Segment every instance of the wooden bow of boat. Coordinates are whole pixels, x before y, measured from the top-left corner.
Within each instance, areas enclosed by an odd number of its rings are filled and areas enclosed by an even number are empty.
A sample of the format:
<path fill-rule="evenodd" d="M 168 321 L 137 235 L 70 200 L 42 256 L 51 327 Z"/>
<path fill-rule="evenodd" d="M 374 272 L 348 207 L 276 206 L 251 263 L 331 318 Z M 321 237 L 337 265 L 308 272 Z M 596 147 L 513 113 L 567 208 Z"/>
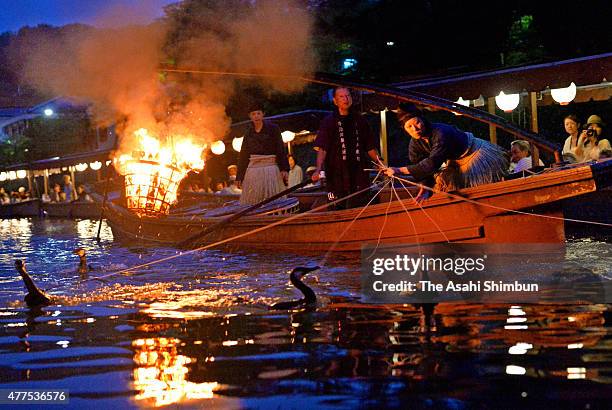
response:
<path fill-rule="evenodd" d="M 230 242 L 233 246 L 293 251 L 326 251 L 332 248 L 338 251 L 356 251 L 366 244 L 385 244 L 454 242 L 524 243 L 564 241 L 563 215 L 561 209 L 561 201 L 594 192 L 609 185 L 612 174 L 612 160 L 553 170 L 538 175 L 461 190 L 452 194 L 436 193 L 420 207 L 411 199 L 371 205 L 366 208 L 308 213 L 297 215 L 249 215 L 217 231 L 200 244 L 210 243 L 240 235 L 241 237 Z M 169 216 L 161 218 L 140 217 L 111 202 L 105 214 L 116 238 L 120 239 L 162 243 L 172 246 L 222 220 L 222 217 L 206 217 L 198 215 Z"/>

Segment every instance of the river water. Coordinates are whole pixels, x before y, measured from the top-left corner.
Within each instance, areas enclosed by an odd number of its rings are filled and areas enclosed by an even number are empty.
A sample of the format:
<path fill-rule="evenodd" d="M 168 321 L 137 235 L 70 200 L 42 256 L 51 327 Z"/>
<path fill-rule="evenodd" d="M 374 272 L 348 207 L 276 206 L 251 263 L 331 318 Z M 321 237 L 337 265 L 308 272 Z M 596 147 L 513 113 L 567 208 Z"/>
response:
<path fill-rule="evenodd" d="M 68 389 L 73 408 L 138 408 L 170 405 L 183 408 L 428 408 L 608 408 L 612 395 L 612 335 L 610 305 L 569 303 L 561 305 L 496 305 L 438 304 L 432 328 L 415 307 L 360 304 L 359 260 L 353 255 L 333 255 L 321 269 L 304 279 L 318 294 L 317 308 L 293 311 L 271 311 L 266 307 L 274 302 L 299 298 L 288 281 L 288 272 L 295 266 L 320 264 L 321 256 L 299 256 L 275 252 L 261 253 L 232 250 L 192 253 L 127 273 L 112 274 L 123 269 L 180 253 L 171 248 L 129 247 L 114 243 L 110 229 L 103 225 L 100 245 L 94 241 L 98 225 L 92 221 L 14 219 L 0 221 L 0 389 Z M 611 280 L 612 252 L 610 243 L 591 238 L 568 240 L 568 257 L 606 280 Z M 55 304 L 38 311 L 28 310 L 22 301 L 25 291 L 12 262 L 23 258 L 36 283 L 55 297 Z M 84 276 L 76 272 L 78 258 L 71 252 L 78 247 L 85 248 L 94 270 Z"/>

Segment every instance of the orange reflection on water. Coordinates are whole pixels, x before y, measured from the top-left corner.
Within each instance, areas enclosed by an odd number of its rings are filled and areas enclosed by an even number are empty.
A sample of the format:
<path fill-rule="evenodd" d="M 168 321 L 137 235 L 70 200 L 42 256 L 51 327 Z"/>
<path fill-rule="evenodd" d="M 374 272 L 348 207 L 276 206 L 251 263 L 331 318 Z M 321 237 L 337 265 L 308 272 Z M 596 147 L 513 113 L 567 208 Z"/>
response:
<path fill-rule="evenodd" d="M 177 347 L 181 342 L 178 338 L 160 338 L 135 339 L 131 344 L 135 351 L 133 359 L 137 366 L 134 370 L 134 388 L 140 392 L 136 396 L 136 400 L 146 401 L 145 405 L 158 407 L 173 404 L 186 400 L 214 398 L 214 391 L 219 387 L 217 382 L 194 383 L 187 380 L 189 369 L 187 365 L 196 361 L 197 359 L 178 354 Z"/>

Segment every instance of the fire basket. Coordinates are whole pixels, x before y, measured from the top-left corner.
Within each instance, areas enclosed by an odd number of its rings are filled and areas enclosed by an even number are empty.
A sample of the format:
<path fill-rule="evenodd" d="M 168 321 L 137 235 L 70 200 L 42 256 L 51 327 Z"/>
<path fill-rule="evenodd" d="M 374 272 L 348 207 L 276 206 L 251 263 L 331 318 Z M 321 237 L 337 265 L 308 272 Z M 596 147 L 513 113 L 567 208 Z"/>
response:
<path fill-rule="evenodd" d="M 127 202 L 127 209 L 141 216 L 156 217 L 169 214 L 170 206 L 177 200 L 178 185 L 185 176 L 185 172 L 173 166 L 149 160 L 129 160 L 122 163 L 123 173 L 125 176 L 125 190 Z"/>

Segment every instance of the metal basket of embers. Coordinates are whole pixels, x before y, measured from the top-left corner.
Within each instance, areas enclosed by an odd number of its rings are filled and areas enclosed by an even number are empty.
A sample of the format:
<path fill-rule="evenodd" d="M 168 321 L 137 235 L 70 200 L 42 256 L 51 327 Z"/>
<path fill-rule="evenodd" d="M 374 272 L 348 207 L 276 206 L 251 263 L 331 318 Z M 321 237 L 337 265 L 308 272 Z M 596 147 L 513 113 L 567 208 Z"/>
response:
<path fill-rule="evenodd" d="M 167 215 L 170 210 L 170 206 L 176 201 L 179 182 L 186 175 L 182 171 L 172 165 L 164 164 L 155 161 L 145 160 L 129 160 L 124 165 L 125 185 L 125 189 L 127 204 L 127 209 L 141 216 L 156 217 Z"/>

